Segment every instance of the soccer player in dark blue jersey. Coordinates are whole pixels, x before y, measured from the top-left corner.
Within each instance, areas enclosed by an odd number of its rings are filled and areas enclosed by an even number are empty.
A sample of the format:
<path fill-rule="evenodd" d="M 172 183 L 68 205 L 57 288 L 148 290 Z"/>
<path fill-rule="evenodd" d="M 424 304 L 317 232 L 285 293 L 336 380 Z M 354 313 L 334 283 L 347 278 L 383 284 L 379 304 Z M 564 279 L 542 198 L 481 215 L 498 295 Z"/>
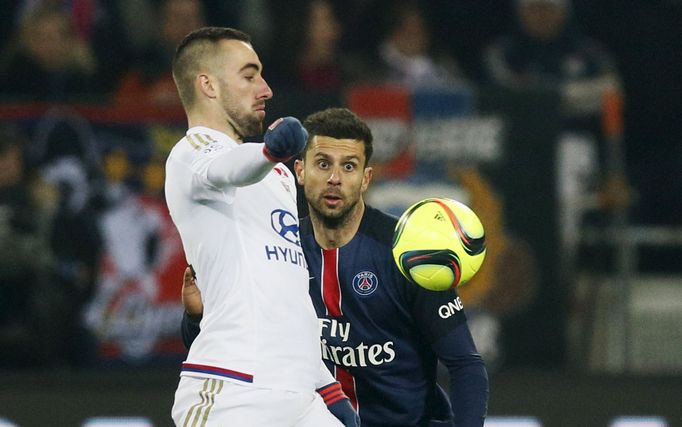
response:
<path fill-rule="evenodd" d="M 462 302 L 454 289 L 444 292 L 429 291 L 407 281 L 395 266 L 391 251 L 392 236 L 397 219 L 364 204 L 363 196 L 372 178 L 372 169 L 368 165 L 372 152 L 372 135 L 367 125 L 348 109 L 332 108 L 309 115 L 304 124 L 309 133 L 309 139 L 301 159 L 296 161 L 294 168 L 298 181 L 303 187 L 310 215 L 300 221 L 300 237 L 310 273 L 310 294 L 320 322 L 322 356 L 360 416 L 363 427 L 394 426 L 482 426 L 487 411 L 488 379 L 484 363 L 477 351 L 467 324 Z M 183 289 L 186 311 L 197 315 L 201 312 L 197 294 L 186 276 Z M 437 364 L 439 360 L 450 371 L 449 399 L 437 382 Z M 183 324 L 183 336 L 189 345 L 198 325 L 186 315 Z"/>

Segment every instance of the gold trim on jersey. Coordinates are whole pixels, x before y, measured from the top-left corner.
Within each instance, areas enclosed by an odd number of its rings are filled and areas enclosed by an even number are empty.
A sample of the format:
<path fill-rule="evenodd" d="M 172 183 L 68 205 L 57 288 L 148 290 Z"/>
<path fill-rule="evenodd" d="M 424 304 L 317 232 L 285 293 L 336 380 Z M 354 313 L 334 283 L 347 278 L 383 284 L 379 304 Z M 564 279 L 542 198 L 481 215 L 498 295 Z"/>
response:
<path fill-rule="evenodd" d="M 193 140 L 194 135 L 192 134 L 187 134 L 186 136 L 186 140 L 190 143 L 195 150 L 201 149 L 200 148 L 200 146 Z"/>
<path fill-rule="evenodd" d="M 209 136 L 205 134 L 193 134 L 199 142 L 205 146 L 208 146 L 211 140 L 210 136 Z M 207 138 L 210 141 L 206 141 Z"/>
<path fill-rule="evenodd" d="M 208 146 L 212 143 L 217 143 L 218 141 L 210 135 L 206 134 L 201 134 L 197 133 L 195 134 L 186 134 L 186 138 L 191 145 L 196 150 L 200 149 L 202 145 L 204 146 Z"/>

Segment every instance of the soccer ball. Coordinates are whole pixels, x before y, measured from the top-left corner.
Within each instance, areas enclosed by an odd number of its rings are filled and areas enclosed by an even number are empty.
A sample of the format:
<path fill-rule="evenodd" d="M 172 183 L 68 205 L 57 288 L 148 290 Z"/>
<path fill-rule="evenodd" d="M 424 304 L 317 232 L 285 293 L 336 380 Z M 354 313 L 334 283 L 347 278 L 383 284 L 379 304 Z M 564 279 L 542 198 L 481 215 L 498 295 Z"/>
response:
<path fill-rule="evenodd" d="M 410 281 L 430 290 L 442 291 L 462 285 L 471 279 L 482 265 L 486 251 L 484 230 L 479 218 L 468 206 L 455 200 L 443 198 L 430 198 L 418 202 L 409 207 L 401 216 L 395 228 L 392 246 L 393 257 L 401 273 Z"/>

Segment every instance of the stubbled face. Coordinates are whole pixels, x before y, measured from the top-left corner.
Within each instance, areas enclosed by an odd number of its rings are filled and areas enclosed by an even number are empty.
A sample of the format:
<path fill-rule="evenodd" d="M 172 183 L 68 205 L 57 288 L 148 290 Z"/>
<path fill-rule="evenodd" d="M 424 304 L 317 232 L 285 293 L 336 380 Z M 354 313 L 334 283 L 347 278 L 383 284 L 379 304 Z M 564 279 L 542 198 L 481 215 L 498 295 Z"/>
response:
<path fill-rule="evenodd" d="M 338 139 L 330 137 L 316 135 L 310 142 L 310 147 L 306 150 L 304 159 L 296 162 L 295 169 L 299 184 L 303 185 L 306 199 L 310 207 L 310 215 L 315 215 L 329 225 L 341 225 L 355 212 L 371 180 L 372 172 L 371 168 L 365 166 L 364 144 L 360 141 L 351 139 Z"/>
<path fill-rule="evenodd" d="M 265 102 L 272 97 L 273 93 L 262 75 L 262 65 L 257 55 L 251 46 L 245 42 L 234 40 L 223 40 L 220 47 L 222 52 L 216 64 L 216 71 L 218 83 L 219 101 L 225 114 L 225 119 L 241 137 L 261 134 L 263 130 L 262 123 L 265 117 Z"/>

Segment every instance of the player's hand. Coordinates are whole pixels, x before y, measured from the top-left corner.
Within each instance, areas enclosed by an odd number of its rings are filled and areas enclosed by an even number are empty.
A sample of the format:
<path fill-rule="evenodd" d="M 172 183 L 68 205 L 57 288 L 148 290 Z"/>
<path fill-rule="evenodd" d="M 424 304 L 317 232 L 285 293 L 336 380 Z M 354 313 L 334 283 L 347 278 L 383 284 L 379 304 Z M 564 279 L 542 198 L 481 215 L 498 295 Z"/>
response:
<path fill-rule="evenodd" d="M 343 392 L 339 382 L 333 382 L 317 390 L 317 391 L 322 397 L 330 412 L 346 427 L 360 427 L 360 420 L 359 416 L 352 406 L 348 397 Z"/>
<path fill-rule="evenodd" d="M 201 317 L 203 314 L 203 304 L 201 298 L 201 293 L 196 283 L 196 277 L 192 266 L 189 265 L 184 272 L 181 297 L 184 308 L 188 315 L 195 317 Z"/>
<path fill-rule="evenodd" d="M 285 162 L 295 156 L 302 151 L 305 146 L 308 136 L 307 132 L 298 119 L 291 117 L 285 117 L 278 119 L 269 126 L 264 136 L 264 142 L 263 153 L 270 161 L 277 162 Z"/>

